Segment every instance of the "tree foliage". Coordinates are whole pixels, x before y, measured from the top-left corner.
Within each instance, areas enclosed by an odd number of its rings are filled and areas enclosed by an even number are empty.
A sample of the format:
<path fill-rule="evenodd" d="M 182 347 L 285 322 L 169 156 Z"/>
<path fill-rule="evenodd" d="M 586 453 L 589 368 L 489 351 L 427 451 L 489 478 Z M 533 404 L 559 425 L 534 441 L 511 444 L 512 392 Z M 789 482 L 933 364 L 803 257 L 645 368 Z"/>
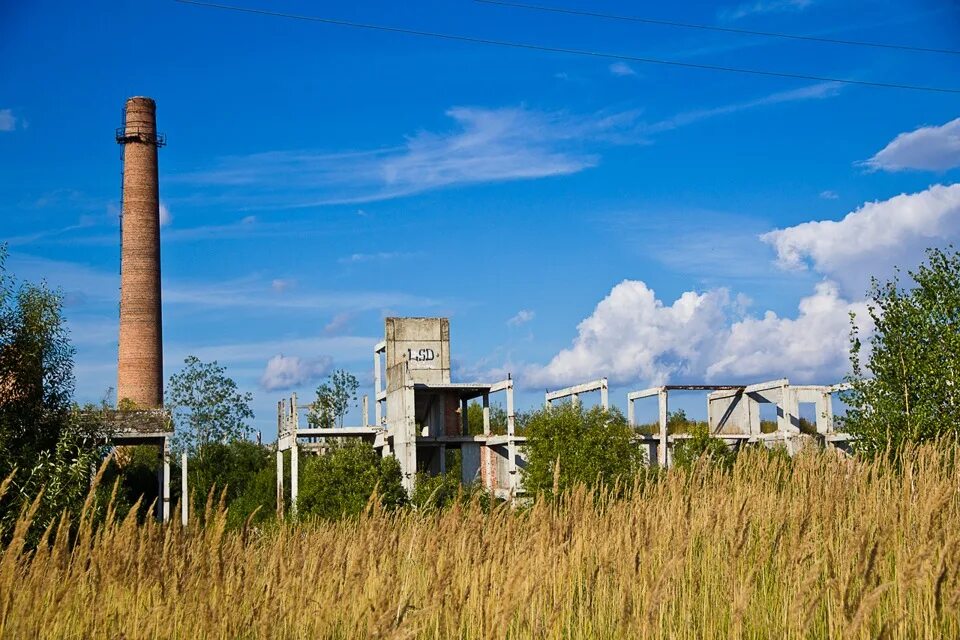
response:
<path fill-rule="evenodd" d="M 869 348 L 865 349 L 854 324 L 851 338 L 852 388 L 841 397 L 850 408 L 844 420 L 844 427 L 856 437 L 855 446 L 866 455 L 876 455 L 888 451 L 896 453 L 906 444 L 927 441 L 948 434 L 960 436 L 960 254 L 952 249 L 948 251 L 933 249 L 927 251 L 927 261 L 915 271 L 907 272 L 915 286 L 903 288 L 898 277 L 883 283 L 873 279 L 869 296 L 868 312 L 875 328 L 869 339 Z"/>
<path fill-rule="evenodd" d="M 211 443 L 224 443 L 244 438 L 251 430 L 247 422 L 255 416 L 249 404 L 252 400 L 252 394 L 239 392 L 236 383 L 226 375 L 226 369 L 215 361 L 205 364 L 193 355 L 184 360 L 185 366 L 181 371 L 171 376 L 166 393 L 166 404 L 170 411 L 176 427 L 175 448 L 202 457 L 204 448 Z"/>
<path fill-rule="evenodd" d="M 587 408 L 566 403 L 532 413 L 526 421 L 526 441 L 527 465 L 524 471 L 524 488 L 532 494 L 562 492 L 576 484 L 592 486 L 632 482 L 644 462 L 642 452 L 633 440 L 634 432 L 620 412 L 614 408 L 605 411 L 602 407 Z"/>
<path fill-rule="evenodd" d="M 308 423 L 315 428 L 326 428 L 343 427 L 346 414 L 356 403 L 359 384 L 356 377 L 343 369 L 338 369 L 332 373 L 327 381 L 318 386 L 313 406 L 308 416 Z"/>
<path fill-rule="evenodd" d="M 367 443 L 351 440 L 344 443 L 335 443 L 326 455 L 301 457 L 298 509 L 300 517 L 313 517 L 332 519 L 360 514 L 376 490 L 381 505 L 390 509 L 406 503 L 406 494 L 402 484 L 402 477 L 398 461 L 394 457 L 383 458 Z"/>
<path fill-rule="evenodd" d="M 736 461 L 736 453 L 722 439 L 711 436 L 707 424 L 702 422 L 694 422 L 687 431 L 692 437 L 680 440 L 674 444 L 673 459 L 674 465 L 678 468 L 690 469 L 699 460 L 703 459 L 726 469 L 731 469 Z"/>
<path fill-rule="evenodd" d="M 276 476 L 273 453 L 268 449 L 247 439 L 234 439 L 228 442 L 213 442 L 205 445 L 201 455 L 188 462 L 188 485 L 195 515 L 201 516 L 208 497 L 213 496 L 214 501 L 223 498 L 228 509 L 228 523 L 241 524 L 256 511 L 258 521 L 268 518 L 275 512 L 276 504 L 275 480 Z"/>
<path fill-rule="evenodd" d="M 102 436 L 104 425 L 101 412 L 92 407 L 82 410 L 72 405 L 74 385 L 73 368 L 74 353 L 62 313 L 62 296 L 43 285 L 20 282 L 5 271 L 5 248 L 0 248 L 0 479 L 13 473 L 10 488 L 0 503 L 0 528 L 5 528 L 24 505 L 30 503 L 43 492 L 34 523 L 41 530 L 65 509 L 79 509 L 88 488 L 91 467 L 95 467 L 103 453 Z"/>
<path fill-rule="evenodd" d="M 475 401 L 468 404 L 467 414 L 468 420 L 468 435 L 482 435 L 484 432 L 483 417 L 483 408 L 481 403 Z M 491 433 L 495 435 L 505 435 L 507 432 L 507 411 L 499 404 L 491 404 L 489 408 Z"/>

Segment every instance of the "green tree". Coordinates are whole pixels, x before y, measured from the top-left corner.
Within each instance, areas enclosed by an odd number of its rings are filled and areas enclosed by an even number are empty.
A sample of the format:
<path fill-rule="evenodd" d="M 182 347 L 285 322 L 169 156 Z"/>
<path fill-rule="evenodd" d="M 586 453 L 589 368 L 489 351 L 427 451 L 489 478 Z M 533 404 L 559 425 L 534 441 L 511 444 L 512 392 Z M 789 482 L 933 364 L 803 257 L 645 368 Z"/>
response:
<path fill-rule="evenodd" d="M 906 444 L 926 441 L 949 434 L 960 437 L 960 256 L 952 247 L 947 251 L 932 249 L 927 251 L 927 260 L 915 271 L 907 272 L 915 286 L 906 289 L 900 285 L 898 274 L 891 280 L 883 283 L 873 279 L 869 295 L 868 311 L 874 327 L 866 354 L 855 324 L 851 336 L 851 388 L 840 397 L 850 407 L 843 423 L 847 431 L 856 436 L 855 448 L 870 457 L 889 451 L 895 454 Z"/>
<path fill-rule="evenodd" d="M 228 524 L 240 525 L 259 507 L 256 520 L 262 520 L 271 516 L 275 511 L 276 498 L 274 457 L 270 450 L 249 440 L 238 438 L 227 442 L 212 442 L 205 445 L 200 456 L 188 463 L 188 484 L 194 512 L 199 518 L 212 491 L 215 502 L 223 497 L 228 510 Z"/>
<path fill-rule="evenodd" d="M 244 438 L 251 432 L 247 421 L 255 416 L 249 404 L 252 400 L 252 394 L 239 392 L 236 383 L 226 375 L 226 369 L 216 362 L 204 363 L 194 356 L 189 356 L 184 361 L 185 367 L 179 372 L 171 376 L 166 393 L 166 404 L 171 412 L 176 428 L 175 448 L 201 457 L 205 446 L 212 443 L 224 443 Z"/>
<path fill-rule="evenodd" d="M 381 506 L 393 508 L 406 503 L 406 494 L 402 484 L 402 476 L 398 461 L 392 457 L 383 458 L 367 443 L 351 440 L 344 443 L 334 443 L 327 455 L 301 457 L 298 511 L 300 516 L 333 519 L 361 514 L 376 489 Z"/>
<path fill-rule="evenodd" d="M 53 522 L 64 508 L 75 510 L 82 504 L 88 488 L 91 468 L 96 466 L 104 452 L 103 443 L 104 422 L 101 408 L 81 409 L 72 405 L 74 385 L 73 352 L 62 312 L 62 297 L 42 284 L 38 285 L 19 281 L 6 271 L 6 248 L 0 246 L 0 479 L 12 475 L 11 486 L 0 502 L 0 528 L 6 528 L 25 504 L 29 504 L 43 489 L 43 495 L 34 522 L 38 531 Z"/>
<path fill-rule="evenodd" d="M 542 409 L 529 415 L 526 424 L 526 443 L 527 465 L 524 471 L 524 487 L 531 494 L 561 492 L 577 484 L 592 486 L 630 483 L 643 466 L 643 454 L 633 440 L 634 432 L 620 412 L 614 408 L 608 410 L 598 407 L 587 409 L 582 406 L 566 403 L 547 409 Z"/>
<path fill-rule="evenodd" d="M 483 408 L 481 403 L 474 401 L 469 404 L 467 409 L 468 423 L 468 435 L 483 435 Z M 500 404 L 493 404 L 489 406 L 491 433 L 495 435 L 505 435 L 507 432 L 507 412 Z"/>
<path fill-rule="evenodd" d="M 356 405 L 357 393 L 359 386 L 357 378 L 345 370 L 339 369 L 332 373 L 327 381 L 318 386 L 314 403 L 308 417 L 308 423 L 314 428 L 324 428 L 343 427 L 345 417 L 350 408 Z"/>

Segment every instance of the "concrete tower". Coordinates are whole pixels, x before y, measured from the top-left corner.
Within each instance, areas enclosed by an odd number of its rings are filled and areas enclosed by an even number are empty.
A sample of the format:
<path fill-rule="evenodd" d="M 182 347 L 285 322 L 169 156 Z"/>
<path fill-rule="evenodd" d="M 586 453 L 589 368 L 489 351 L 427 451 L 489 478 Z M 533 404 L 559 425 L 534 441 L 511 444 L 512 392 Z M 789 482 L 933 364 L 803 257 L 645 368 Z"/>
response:
<path fill-rule="evenodd" d="M 164 145 L 164 138 L 156 133 L 156 106 L 154 100 L 144 97 L 133 97 L 126 100 L 124 126 L 116 131 L 117 142 L 123 146 L 123 170 L 121 236 L 121 284 L 117 400 L 129 399 L 142 408 L 161 407 L 163 400 L 162 326 L 161 319 L 160 229 L 158 175 L 158 148 Z"/>

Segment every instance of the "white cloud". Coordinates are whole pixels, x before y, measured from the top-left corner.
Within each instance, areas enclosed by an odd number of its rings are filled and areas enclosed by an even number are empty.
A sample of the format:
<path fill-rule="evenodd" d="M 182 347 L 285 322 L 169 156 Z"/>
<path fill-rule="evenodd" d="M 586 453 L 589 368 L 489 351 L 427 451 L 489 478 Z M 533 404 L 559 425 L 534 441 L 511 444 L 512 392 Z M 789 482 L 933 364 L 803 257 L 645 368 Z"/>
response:
<path fill-rule="evenodd" d="M 452 186 L 549 177 L 575 173 L 597 165 L 600 157 L 584 150 L 584 144 L 630 144 L 643 142 L 636 131 L 637 112 L 599 113 L 583 115 L 538 111 L 522 107 L 491 109 L 475 107 L 454 107 L 445 112 L 455 125 L 452 131 L 439 132 L 421 131 L 407 137 L 403 145 L 366 151 L 323 153 L 312 151 L 276 151 L 222 159 L 214 169 L 172 176 L 171 180 L 230 189 L 252 206 L 313 206 L 338 203 L 361 203 L 389 199 Z M 282 182 L 286 190 L 283 194 L 264 195 L 266 191 Z"/>
<path fill-rule="evenodd" d="M 687 291 L 670 305 L 664 304 L 644 282 L 627 280 L 615 286 L 589 317 L 581 322 L 572 346 L 559 352 L 547 365 L 527 367 L 523 383 L 532 387 L 558 387 L 605 375 L 615 384 L 630 384 L 640 387 L 673 382 L 740 383 L 784 376 L 796 382 L 835 382 L 847 372 L 849 324 L 849 311 L 856 311 L 861 322 L 865 319 L 865 305 L 844 300 L 836 284 L 825 280 L 818 284 L 814 293 L 800 301 L 796 318 L 783 318 L 769 310 L 760 318 L 744 314 L 746 301 L 741 296 L 731 297 L 726 289 L 719 288 L 700 293 Z"/>
<path fill-rule="evenodd" d="M 826 200 L 835 200 L 839 198 L 839 195 L 835 191 L 831 190 L 825 190 L 820 192 L 819 197 Z"/>
<path fill-rule="evenodd" d="M 643 128 L 645 133 L 659 133 L 675 129 L 717 116 L 727 115 L 760 107 L 799 101 L 824 99 L 836 96 L 841 91 L 842 85 L 836 82 L 822 82 L 794 89 L 776 92 L 750 100 L 722 105 L 718 107 L 685 111 L 665 119 L 650 124 Z"/>
<path fill-rule="evenodd" d="M 637 76 L 636 71 L 631 66 L 626 63 L 621 61 L 612 63 L 609 67 L 609 71 L 614 75 L 623 77 L 630 76 Z"/>
<path fill-rule="evenodd" d="M 18 121 L 18 118 L 13 113 L 12 109 L 0 109 L 0 131 L 5 132 L 10 132 L 16 130 Z"/>
<path fill-rule="evenodd" d="M 797 318 L 783 318 L 768 310 L 762 318 L 748 317 L 732 324 L 711 364 L 706 369 L 706 379 L 712 381 L 729 378 L 740 380 L 747 376 L 758 378 L 788 377 L 794 381 L 838 381 L 849 370 L 849 312 L 855 312 L 862 329 L 869 328 L 864 324 L 868 319 L 865 302 L 852 303 L 842 298 L 835 282 L 823 281 L 817 285 L 814 293 L 800 300 Z"/>
<path fill-rule="evenodd" d="M 326 356 L 311 360 L 307 360 L 297 357 L 288 357 L 281 354 L 273 357 L 268 361 L 260 379 L 260 385 L 264 390 L 271 391 L 288 389 L 306 384 L 314 381 L 325 375 L 329 370 L 333 360 Z"/>
<path fill-rule="evenodd" d="M 160 226 L 162 227 L 170 225 L 172 222 L 173 218 L 168 208 L 165 203 L 161 202 L 159 206 L 159 218 Z"/>
<path fill-rule="evenodd" d="M 719 12 L 721 19 L 729 21 L 737 20 L 752 15 L 788 12 L 795 12 L 804 10 L 813 4 L 813 0 L 755 0 L 743 3 L 735 7 L 722 10 Z"/>
<path fill-rule="evenodd" d="M 925 248 L 960 239 L 960 183 L 947 186 L 935 185 L 915 194 L 902 194 L 883 201 L 868 202 L 838 221 L 830 220 L 812 221 L 762 234 L 759 238 L 776 249 L 778 266 L 785 269 L 802 270 L 810 266 L 816 271 L 840 283 L 848 293 L 859 296 L 863 293 L 871 276 L 887 278 L 895 265 L 911 267 L 919 261 Z"/>
<path fill-rule="evenodd" d="M 328 335 L 341 335 L 349 327 L 354 318 L 354 314 L 347 312 L 342 312 L 335 315 L 327 324 L 324 328 L 324 333 Z"/>
<path fill-rule="evenodd" d="M 273 279 L 271 282 L 271 289 L 278 293 L 283 293 L 291 287 L 293 286 L 294 282 L 289 279 Z"/>
<path fill-rule="evenodd" d="M 560 386 L 600 376 L 608 376 L 614 383 L 644 381 L 653 383 L 704 371 L 709 361 L 704 359 L 714 337 L 713 332 L 727 324 L 728 292 L 722 288 L 703 293 L 685 292 L 668 307 L 656 298 L 654 291 L 641 281 L 625 280 L 613 288 L 607 297 L 598 304 L 592 315 L 578 324 L 578 334 L 571 347 L 560 351 L 546 366 L 527 369 L 525 382 L 533 386 Z"/>
<path fill-rule="evenodd" d="M 507 321 L 507 326 L 518 327 L 533 320 L 535 316 L 535 311 L 523 309 L 521 310 Z"/>
<path fill-rule="evenodd" d="M 940 126 L 930 126 L 922 127 L 910 132 L 901 133 L 884 148 L 863 164 L 873 170 L 897 171 L 910 170 L 944 171 L 960 166 L 960 117 Z"/>
<path fill-rule="evenodd" d="M 355 253 L 337 260 L 342 264 L 349 264 L 364 263 L 378 261 L 386 261 L 408 257 L 419 254 L 402 252 L 380 252 L 376 253 Z"/>

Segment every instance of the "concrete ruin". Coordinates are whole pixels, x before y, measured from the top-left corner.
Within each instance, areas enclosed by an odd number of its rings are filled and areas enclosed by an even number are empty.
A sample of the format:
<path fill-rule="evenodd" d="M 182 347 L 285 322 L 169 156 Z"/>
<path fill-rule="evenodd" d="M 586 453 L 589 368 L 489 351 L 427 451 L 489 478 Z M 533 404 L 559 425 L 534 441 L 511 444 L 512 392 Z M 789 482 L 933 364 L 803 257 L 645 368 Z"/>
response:
<path fill-rule="evenodd" d="M 295 511 L 298 488 L 299 449 L 317 453 L 327 449 L 323 439 L 360 437 L 368 441 L 384 456 L 396 456 L 402 470 L 404 487 L 412 493 L 418 472 L 435 475 L 446 472 L 447 451 L 459 450 L 462 484 L 479 483 L 498 498 L 512 500 L 523 495 L 521 469 L 526 465 L 523 449 L 526 439 L 516 433 L 513 378 L 495 382 L 452 382 L 449 320 L 445 318 L 386 318 L 385 339 L 374 347 L 374 423 L 369 425 L 367 396 L 363 396 L 363 425 L 343 428 L 300 428 L 300 413 L 312 405 L 297 405 L 296 395 L 278 403 L 277 485 L 278 506 L 286 499 L 283 485 L 285 452 L 290 451 L 291 481 L 291 509 Z M 734 448 L 752 444 L 783 446 L 792 455 L 808 444 L 845 449 L 850 436 L 834 429 L 833 396 L 845 386 L 791 385 L 786 378 L 749 385 L 665 385 L 627 393 L 627 422 L 636 428 L 636 443 L 645 450 L 649 464 L 666 468 L 671 466 L 675 444 L 693 436 L 669 431 L 669 399 L 671 392 L 699 392 L 705 394 L 708 431 Z M 609 409 L 609 383 L 603 378 L 544 393 L 544 406 L 548 409 L 561 401 L 579 405 L 586 394 L 599 394 L 599 407 Z M 637 421 L 635 403 L 647 398 L 657 398 L 657 416 L 652 433 L 645 433 Z M 506 423 L 504 433 L 492 433 L 490 398 L 499 392 L 506 395 Z M 468 405 L 476 399 L 482 403 L 483 424 L 481 433 L 469 433 Z M 761 421 L 762 405 L 776 407 L 775 428 Z M 816 416 L 807 428 L 800 417 L 800 406 L 811 404 Z"/>
<path fill-rule="evenodd" d="M 671 391 L 706 391 L 707 425 L 709 433 L 735 448 L 748 444 L 762 443 L 766 446 L 784 446 L 791 456 L 805 446 L 812 444 L 846 450 L 850 435 L 836 431 L 833 408 L 833 396 L 847 387 L 842 384 L 826 386 L 804 385 L 791 385 L 786 378 L 748 385 L 666 385 L 628 393 L 628 423 L 637 427 L 635 401 L 656 396 L 658 406 L 657 433 L 649 435 L 638 435 L 638 439 L 647 451 L 649 461 L 663 467 L 670 467 L 674 444 L 692 436 L 686 433 L 668 433 L 669 395 Z M 763 433 L 760 412 L 761 405 L 772 405 L 776 410 L 775 430 Z M 800 404 L 812 404 L 815 414 L 814 429 L 803 430 L 800 414 Z"/>
<path fill-rule="evenodd" d="M 300 412 L 310 406 L 297 407 L 295 396 L 278 404 L 277 490 L 279 499 L 284 498 L 283 477 L 284 452 L 290 451 L 291 479 L 291 509 L 296 510 L 298 455 L 297 440 L 321 437 L 359 437 L 369 440 L 382 455 L 392 455 L 399 461 L 404 488 L 409 492 L 413 491 L 418 472 L 434 475 L 446 472 L 447 451 L 460 451 L 461 481 L 467 485 L 479 480 L 486 489 L 499 498 L 510 500 L 522 492 L 520 469 L 524 463 L 519 451 L 525 439 L 515 434 L 514 387 L 512 378 L 494 382 L 452 382 L 451 377 L 449 320 L 445 318 L 387 318 L 385 322 L 385 340 L 374 347 L 375 421 L 373 425 L 329 429 L 299 428 Z M 501 393 L 505 395 L 506 421 L 504 433 L 493 433 L 490 408 L 491 397 Z M 481 402 L 483 419 L 481 433 L 470 434 L 467 406 L 474 400 Z M 367 409 L 364 405 L 363 420 L 367 422 Z"/>

